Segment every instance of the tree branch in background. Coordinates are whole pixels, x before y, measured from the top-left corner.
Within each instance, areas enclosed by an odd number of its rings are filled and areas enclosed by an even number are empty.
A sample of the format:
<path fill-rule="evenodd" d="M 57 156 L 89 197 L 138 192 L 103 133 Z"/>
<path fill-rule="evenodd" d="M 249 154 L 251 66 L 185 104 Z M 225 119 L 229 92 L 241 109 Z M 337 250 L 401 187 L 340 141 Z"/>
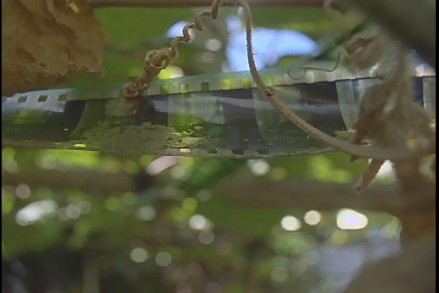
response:
<path fill-rule="evenodd" d="M 292 208 L 314 209 L 319 210 L 336 210 L 342 208 L 362 209 L 386 212 L 399 217 L 404 214 L 413 213 L 421 213 L 435 207 L 435 199 L 431 199 L 430 195 L 420 193 L 410 201 L 402 201 L 399 192 L 395 186 L 382 185 L 374 185 L 358 194 L 353 190 L 350 184 L 329 183 L 321 182 L 297 180 L 288 180 L 276 181 L 260 178 L 238 179 L 224 180 L 213 188 L 214 193 L 228 198 L 238 203 L 249 205 L 259 205 L 283 208 L 287 207 Z"/>
<path fill-rule="evenodd" d="M 212 4 L 212 0 L 87 0 L 93 8 L 112 7 L 174 7 L 205 6 L 209 6 Z M 322 6 L 324 0 L 252 0 L 248 3 L 253 6 L 318 6 Z"/>
<path fill-rule="evenodd" d="M 276 181 L 257 177 L 239 178 L 221 180 L 211 191 L 217 196 L 222 196 L 238 204 L 261 206 L 269 206 L 277 208 L 294 208 L 322 210 L 336 210 L 342 208 L 360 209 L 386 212 L 397 215 L 405 212 L 414 210 L 419 211 L 435 205 L 420 194 L 416 196 L 416 202 L 403 203 L 398 196 L 398 192 L 394 186 L 376 185 L 366 190 L 358 196 L 349 184 L 328 183 L 311 181 L 291 180 Z M 152 177 L 144 173 L 133 175 L 125 173 L 110 174 L 80 169 L 67 171 L 34 169 L 22 171 L 13 174 L 3 171 L 2 177 L 4 185 L 15 186 L 24 182 L 32 188 L 46 186 L 52 189 L 65 190 L 73 189 L 88 192 L 108 193 L 115 192 L 133 192 L 145 190 L 154 183 L 160 184 L 159 177 Z"/>
<path fill-rule="evenodd" d="M 24 170 L 13 174 L 3 171 L 2 175 L 3 185 L 10 185 L 15 186 L 24 183 L 28 185 L 32 188 L 46 186 L 52 189 L 65 190 L 71 189 L 86 192 L 96 192 L 104 194 L 114 192 L 133 192 L 143 190 L 151 183 L 151 177 L 146 174 L 133 175 L 125 173 L 120 173 L 112 174 L 80 169 L 73 169 L 66 171 L 33 169 L 35 170 Z"/>

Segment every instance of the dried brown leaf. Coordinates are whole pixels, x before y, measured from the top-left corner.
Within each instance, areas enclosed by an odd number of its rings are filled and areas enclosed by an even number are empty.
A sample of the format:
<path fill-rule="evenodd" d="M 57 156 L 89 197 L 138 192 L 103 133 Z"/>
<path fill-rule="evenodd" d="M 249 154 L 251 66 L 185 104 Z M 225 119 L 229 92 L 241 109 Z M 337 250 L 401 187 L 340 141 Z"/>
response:
<path fill-rule="evenodd" d="M 103 73 L 102 54 L 105 44 L 105 37 L 100 27 L 100 23 L 94 18 L 93 11 L 85 0 L 45 0 L 37 1 L 15 0 L 2 0 L 2 40 L 3 44 L 2 49 L 2 95 L 10 95 L 16 92 L 20 92 L 48 88 L 76 76 L 86 73 Z"/>

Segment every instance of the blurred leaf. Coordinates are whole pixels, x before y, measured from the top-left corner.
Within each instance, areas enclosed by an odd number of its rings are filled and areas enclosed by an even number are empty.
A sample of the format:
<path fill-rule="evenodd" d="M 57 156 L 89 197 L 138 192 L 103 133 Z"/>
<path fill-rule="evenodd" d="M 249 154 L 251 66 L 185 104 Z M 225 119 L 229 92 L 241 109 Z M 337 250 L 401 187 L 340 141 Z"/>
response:
<path fill-rule="evenodd" d="M 337 182 L 348 183 L 354 181 L 359 175 L 367 164 L 367 160 L 358 160 L 354 162 L 350 162 L 350 156 L 340 152 L 330 152 L 326 153 L 313 155 L 292 157 L 287 159 L 275 158 L 270 159 L 269 162 L 273 168 L 279 168 L 285 171 L 284 177 L 294 179 L 308 179 L 321 180 L 329 182 Z"/>
<path fill-rule="evenodd" d="M 219 196 L 214 196 L 209 200 L 204 202 L 200 202 L 197 212 L 204 215 L 212 221 L 216 225 L 225 229 L 243 233 L 250 233 L 256 236 L 266 236 L 270 235 L 272 227 L 279 223 L 282 218 L 287 213 L 281 209 L 267 207 L 243 205 L 239 205 L 234 202 Z"/>
<path fill-rule="evenodd" d="M 21 226 L 16 223 L 14 217 L 2 217 L 2 239 L 3 257 L 9 259 L 31 251 L 38 251 L 46 249 L 50 246 L 55 244 L 61 241 L 64 233 L 63 224 L 55 218 L 50 219 L 44 222 L 38 224 L 26 226 Z"/>
<path fill-rule="evenodd" d="M 2 215 L 6 215 L 10 213 L 14 207 L 15 203 L 15 196 L 7 191 L 3 186 L 2 189 Z"/>
<path fill-rule="evenodd" d="M 192 11 L 188 8 L 177 8 L 173 9 L 165 8 L 105 8 L 97 10 L 96 17 L 101 21 L 103 30 L 105 31 L 108 37 L 108 44 L 114 45 L 139 46 L 156 38 L 163 36 L 170 27 L 175 23 L 182 20 L 189 20 L 192 16 Z"/>
<path fill-rule="evenodd" d="M 253 22 L 258 26 L 293 29 L 304 33 L 315 39 L 322 37 L 330 31 L 338 28 L 336 22 L 332 19 L 319 7 L 301 7 L 290 6 L 286 7 L 255 7 L 252 9 L 253 13 Z"/>

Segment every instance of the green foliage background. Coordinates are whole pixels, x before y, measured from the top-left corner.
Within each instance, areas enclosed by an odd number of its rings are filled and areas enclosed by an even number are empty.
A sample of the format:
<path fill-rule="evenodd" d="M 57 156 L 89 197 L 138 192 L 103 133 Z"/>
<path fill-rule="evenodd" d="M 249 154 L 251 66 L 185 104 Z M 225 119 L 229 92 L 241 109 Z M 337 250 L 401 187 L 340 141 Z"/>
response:
<path fill-rule="evenodd" d="M 327 292 L 333 289 L 317 269 L 310 253 L 319 246 L 337 246 L 359 240 L 370 231 L 383 226 L 388 228 L 390 237 L 395 237 L 395 221 L 390 216 L 370 213 L 370 225 L 363 231 L 349 232 L 336 229 L 334 211 L 322 212 L 322 222 L 316 226 L 305 225 L 298 232 L 287 232 L 280 228 L 280 220 L 286 215 L 293 215 L 301 220 L 306 210 L 288 205 L 284 207 L 242 204 L 215 192 L 215 185 L 236 176 L 246 180 L 255 180 L 245 160 L 233 160 L 217 158 L 182 158 L 178 163 L 145 182 L 142 189 L 120 192 L 100 192 L 98 182 L 94 191 L 56 189 L 46 186 L 32 188 L 29 197 L 21 198 L 17 195 L 17 187 L 4 182 L 2 188 L 2 257 L 4 263 L 21 262 L 27 271 L 21 282 L 33 288 L 28 292 L 78 292 L 99 287 L 102 292 Z M 144 50 L 168 45 L 169 41 L 164 35 L 168 28 L 177 21 L 190 19 L 199 9 L 106 8 L 95 11 L 108 37 L 108 44 L 104 57 L 105 77 L 86 75 L 65 83 L 59 87 L 82 86 L 126 82 L 128 77 L 142 73 L 142 57 Z M 37 173 L 41 170 L 86 170 L 98 175 L 121 173 L 139 177 L 156 157 L 147 155 L 113 154 L 95 152 L 8 148 L 2 150 L 2 170 L 25 170 Z M 272 180 L 315 180 L 328 182 L 351 183 L 358 177 L 366 162 L 361 160 L 351 164 L 348 155 L 333 152 L 321 155 L 266 159 L 271 169 L 262 177 Z M 318 8 L 277 7 L 273 8 L 254 8 L 254 21 L 256 26 L 297 29 L 317 40 L 337 31 L 337 25 Z M 204 50 L 203 40 L 216 35 L 207 31 L 197 34 L 196 40 L 181 47 L 181 57 L 172 64 L 181 67 L 186 74 L 214 73 L 221 70 L 223 51 L 216 55 L 218 59 L 208 66 L 199 66 L 196 60 L 198 53 Z M 18 211 L 31 203 L 49 199 L 56 203 L 57 209 L 34 224 L 25 226 L 18 224 L 16 218 Z M 211 225 L 202 231 L 192 229 L 188 223 L 194 215 L 203 215 Z M 130 258 L 133 249 L 141 247 L 148 254 L 144 261 L 137 263 Z M 171 265 L 159 265 L 156 258 L 159 252 L 167 252 L 172 258 Z M 228 8 L 221 11 L 218 28 L 224 29 L 223 21 L 226 14 L 236 12 L 236 8 Z M 204 245 L 200 239 L 208 232 L 214 234 L 214 242 Z M 139 211 L 149 211 L 150 219 L 139 217 Z M 276 197 L 267 189 L 267 196 Z M 68 183 L 70 178 L 59 177 Z"/>

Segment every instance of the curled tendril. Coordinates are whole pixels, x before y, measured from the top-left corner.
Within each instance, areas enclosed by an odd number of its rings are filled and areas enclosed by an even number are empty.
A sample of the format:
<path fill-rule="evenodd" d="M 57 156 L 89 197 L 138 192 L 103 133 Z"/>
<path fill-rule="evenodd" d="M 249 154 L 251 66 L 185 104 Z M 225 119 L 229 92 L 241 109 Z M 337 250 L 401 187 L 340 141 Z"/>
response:
<path fill-rule="evenodd" d="M 153 50 L 146 52 L 144 60 L 144 72 L 142 76 L 135 77 L 131 78 L 131 83 L 124 89 L 124 96 L 130 98 L 142 95 L 146 89 L 150 87 L 153 80 L 157 77 L 161 70 L 165 68 L 170 64 L 171 60 L 177 58 L 179 54 L 178 45 L 180 43 L 187 43 L 191 41 L 191 37 L 189 33 L 189 29 L 195 29 L 200 31 L 204 30 L 202 22 L 202 18 L 207 18 L 216 19 L 218 14 L 219 5 L 223 3 L 228 4 L 234 3 L 236 1 L 225 1 L 217 0 L 212 3 L 211 11 L 204 12 L 195 16 L 193 22 L 186 24 L 182 30 L 182 35 L 175 37 L 172 39 L 168 48 L 157 50 Z"/>

